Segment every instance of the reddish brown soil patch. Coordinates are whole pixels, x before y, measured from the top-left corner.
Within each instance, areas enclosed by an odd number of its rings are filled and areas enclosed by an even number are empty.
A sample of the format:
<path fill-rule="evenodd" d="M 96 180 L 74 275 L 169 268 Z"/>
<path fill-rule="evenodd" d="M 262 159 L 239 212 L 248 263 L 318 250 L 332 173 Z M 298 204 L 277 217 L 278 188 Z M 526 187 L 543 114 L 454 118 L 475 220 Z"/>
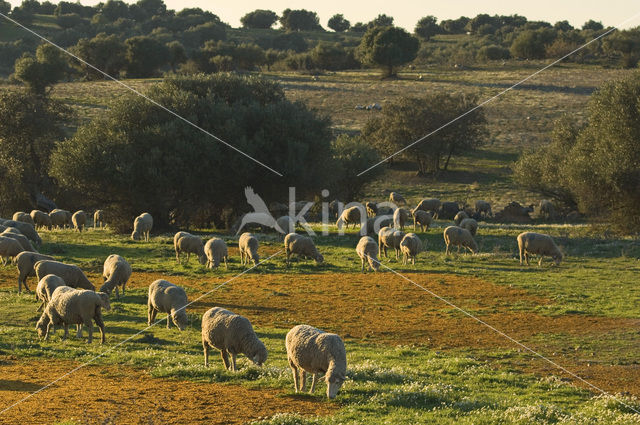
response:
<path fill-rule="evenodd" d="M 241 424 L 264 417 L 270 417 L 276 412 L 295 412 L 306 415 L 329 415 L 338 407 L 331 403 L 278 396 L 278 390 L 253 390 L 233 385 L 209 384 L 157 379 L 151 378 L 142 372 L 115 366 L 100 367 L 89 366 L 78 371 L 35 396 L 26 400 L 0 416 L 0 424 L 41 424 L 73 419 L 80 423 L 97 424 Z M 28 363 L 9 361 L 0 363 L 0 411 L 72 369 L 75 365 L 68 362 L 58 361 L 54 362 L 33 360 Z"/>

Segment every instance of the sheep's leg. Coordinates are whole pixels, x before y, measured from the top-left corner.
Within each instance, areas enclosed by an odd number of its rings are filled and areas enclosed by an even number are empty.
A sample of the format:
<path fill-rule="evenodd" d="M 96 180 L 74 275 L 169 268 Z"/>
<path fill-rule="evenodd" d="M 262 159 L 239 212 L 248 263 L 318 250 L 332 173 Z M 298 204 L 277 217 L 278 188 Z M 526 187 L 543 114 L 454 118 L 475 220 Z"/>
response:
<path fill-rule="evenodd" d="M 80 337 L 81 339 L 83 334 L 82 329 L 82 325 L 80 324 L 76 324 L 76 338 L 80 339 Z"/>
<path fill-rule="evenodd" d="M 236 353 L 231 353 L 231 369 L 234 373 L 236 370 L 236 361 L 237 357 Z"/>
<path fill-rule="evenodd" d="M 314 373 L 312 376 L 312 380 L 311 387 L 309 393 L 312 394 L 314 392 L 317 379 L 317 373 Z"/>
<path fill-rule="evenodd" d="M 205 367 L 208 367 L 209 348 L 209 346 L 207 342 L 203 340 L 202 344 L 203 346 L 204 357 L 204 361 Z"/>
<path fill-rule="evenodd" d="M 99 329 L 101 334 L 101 344 L 105 344 L 105 334 L 104 323 L 102 318 L 101 311 L 98 310 L 94 318 L 95 322 Z M 90 335 L 92 335 L 92 330 L 93 326 L 91 324 L 90 330 L 91 328 L 91 332 Z"/>
<path fill-rule="evenodd" d="M 88 329 L 88 339 L 87 343 L 90 344 L 92 343 L 93 337 L 93 324 L 90 319 L 89 321 L 85 323 L 85 325 Z"/>
<path fill-rule="evenodd" d="M 187 252 L 187 263 L 189 263 L 190 257 L 190 252 Z"/>
<path fill-rule="evenodd" d="M 124 298 L 125 293 L 125 289 L 126 283 L 127 282 L 123 283 L 122 288 L 122 294 Z"/>
<path fill-rule="evenodd" d="M 300 391 L 303 393 L 306 386 L 306 373 L 303 369 L 299 369 L 300 375 Z"/>
<path fill-rule="evenodd" d="M 230 366 L 228 355 L 225 349 L 222 349 L 221 352 L 221 356 L 226 370 L 229 370 Z"/>
<path fill-rule="evenodd" d="M 525 255 L 524 253 L 526 263 L 528 267 L 530 265 L 529 258 L 529 253 L 525 251 Z"/>
<path fill-rule="evenodd" d="M 289 364 L 292 370 L 294 381 L 294 386 L 296 394 L 298 392 L 299 384 L 299 376 L 297 367 L 296 367 L 290 359 L 288 359 Z"/>
<path fill-rule="evenodd" d="M 538 264 L 538 266 L 541 267 L 543 259 L 543 257 L 541 254 Z"/>
<path fill-rule="evenodd" d="M 179 264 L 180 263 L 179 252 L 178 248 L 176 247 L 175 251 L 176 255 L 176 262 Z"/>
<path fill-rule="evenodd" d="M 520 261 L 520 265 L 523 265 L 523 249 L 521 248 L 519 248 L 519 255 Z"/>
<path fill-rule="evenodd" d="M 115 293 L 116 299 L 119 299 L 119 295 L 118 286 L 117 284 L 115 287 Z M 124 293 L 124 287 L 123 289 L 123 295 Z"/>
<path fill-rule="evenodd" d="M 170 329 L 171 315 L 171 313 L 167 313 L 167 329 Z"/>
<path fill-rule="evenodd" d="M 53 329 L 53 324 L 50 320 L 47 325 L 46 331 L 44 339 L 45 341 L 48 340 L 49 336 Z"/>
<path fill-rule="evenodd" d="M 415 256 L 413 256 L 412 259 L 412 264 L 415 265 Z"/>
<path fill-rule="evenodd" d="M 150 301 L 148 304 L 148 325 L 150 326 L 155 319 L 155 310 Z"/>
<path fill-rule="evenodd" d="M 68 324 L 65 323 L 64 326 L 64 334 L 62 339 L 65 340 L 68 338 L 68 332 L 69 328 Z"/>
<path fill-rule="evenodd" d="M 365 260 L 363 256 L 361 259 L 361 269 L 362 273 L 365 273 Z"/>
<path fill-rule="evenodd" d="M 224 258 L 223 256 L 224 263 L 225 265 L 225 269 L 228 269 L 227 259 L 226 255 Z"/>
<path fill-rule="evenodd" d="M 42 311 L 45 305 L 45 301 L 43 300 L 41 304 L 36 311 L 38 311 L 36 312 Z"/>

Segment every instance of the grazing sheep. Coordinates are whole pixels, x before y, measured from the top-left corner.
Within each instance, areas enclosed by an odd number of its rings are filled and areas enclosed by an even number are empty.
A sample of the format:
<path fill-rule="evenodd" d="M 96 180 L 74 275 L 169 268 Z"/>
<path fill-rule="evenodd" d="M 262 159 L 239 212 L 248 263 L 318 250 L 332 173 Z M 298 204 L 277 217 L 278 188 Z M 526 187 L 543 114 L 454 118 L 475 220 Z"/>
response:
<path fill-rule="evenodd" d="M 150 214 L 145 212 L 138 216 L 134 221 L 134 227 L 133 231 L 131 235 L 132 240 L 139 240 L 143 238 L 148 242 L 150 237 L 150 232 L 153 226 L 153 219 Z"/>
<path fill-rule="evenodd" d="M 253 261 L 254 265 L 258 264 L 260 258 L 258 252 L 259 244 L 257 239 L 252 233 L 244 232 L 240 237 L 238 242 L 241 259 L 241 264 L 244 265 L 249 263 L 249 260 Z"/>
<path fill-rule="evenodd" d="M 553 240 L 549 235 L 531 232 L 523 232 L 517 236 L 521 266 L 523 262 L 523 256 L 526 261 L 526 264 L 529 265 L 529 255 L 540 255 L 539 266 L 542 264 L 543 256 L 550 256 L 558 266 L 563 258 L 563 254 Z"/>
<path fill-rule="evenodd" d="M 366 224 L 366 235 L 377 235 L 382 228 L 389 226 L 393 226 L 393 220 L 392 216 L 382 216 L 378 215 L 380 216 L 372 217 L 368 218 Z"/>
<path fill-rule="evenodd" d="M 71 213 L 68 211 L 60 209 L 53 209 L 49 214 L 52 224 L 58 228 L 63 228 L 70 225 L 71 219 Z"/>
<path fill-rule="evenodd" d="M 260 341 L 248 319 L 220 307 L 214 307 L 205 312 L 202 319 L 202 343 L 204 351 L 205 368 L 208 364 L 209 348 L 215 348 L 219 350 L 226 370 L 236 371 L 236 358 L 238 354 L 243 354 L 255 364 L 261 367 L 266 361 L 268 353 L 264 344 Z M 231 354 L 231 361 L 228 360 Z"/>
<path fill-rule="evenodd" d="M 471 233 L 472 236 L 475 236 L 477 232 L 478 226 L 478 224 L 476 220 L 472 218 L 465 218 L 460 222 L 459 227 L 460 227 L 467 230 Z"/>
<path fill-rule="evenodd" d="M 323 262 L 324 260 L 323 256 L 319 253 L 313 241 L 310 237 L 293 233 L 290 233 L 285 236 L 284 243 L 287 264 L 289 263 L 291 254 L 295 254 L 299 256 L 311 258 L 315 260 L 319 264 Z"/>
<path fill-rule="evenodd" d="M 383 253 L 385 257 L 388 258 L 387 249 L 394 249 L 396 260 L 399 258 L 400 250 L 400 243 L 405 235 L 405 233 L 390 227 L 386 227 L 381 229 L 378 235 L 378 256 L 381 257 Z"/>
<path fill-rule="evenodd" d="M 186 306 L 188 302 L 186 293 L 184 289 L 165 280 L 160 279 L 155 281 L 149 286 L 148 297 L 148 326 L 155 322 L 157 312 L 167 313 L 167 328 L 170 328 L 170 319 L 182 331 L 187 327 L 187 321 Z"/>
<path fill-rule="evenodd" d="M 355 229 L 356 224 L 360 224 L 362 219 L 362 207 L 354 206 L 342 211 L 339 219 L 337 220 L 336 225 L 338 229 L 342 229 L 342 225 L 346 225 L 347 230 L 350 224 L 352 224 Z"/>
<path fill-rule="evenodd" d="M 177 232 L 174 237 L 174 247 L 176 254 L 176 259 L 178 263 L 181 263 L 180 258 L 180 254 L 187 253 L 187 264 L 189 261 L 191 252 L 197 256 L 200 264 L 205 265 L 207 262 L 207 258 L 204 251 L 204 244 L 201 238 L 186 232 Z"/>
<path fill-rule="evenodd" d="M 94 212 L 93 219 L 93 226 L 94 228 L 98 227 L 103 228 L 104 224 L 104 211 L 100 209 Z"/>
<path fill-rule="evenodd" d="M 431 213 L 433 219 L 438 219 L 438 212 L 441 206 L 441 200 L 434 198 L 427 198 L 429 199 L 424 199 L 418 204 L 414 210 L 420 210 L 425 211 Z"/>
<path fill-rule="evenodd" d="M 524 207 L 517 202 L 513 201 L 506 206 L 500 211 L 496 213 L 496 218 L 502 222 L 509 222 L 524 223 L 531 222 L 531 218 L 529 214 L 535 210 L 533 204 L 526 207 Z"/>
<path fill-rule="evenodd" d="M 389 195 L 389 201 L 397 205 L 403 204 L 404 206 L 407 203 L 405 199 L 402 195 L 397 192 L 391 192 Z"/>
<path fill-rule="evenodd" d="M 95 290 L 94 286 L 78 266 L 51 260 L 40 260 L 33 266 L 38 280 L 41 280 L 46 274 L 54 274 L 62 278 L 68 286 L 75 288 L 81 288 L 91 290 Z"/>
<path fill-rule="evenodd" d="M 15 212 L 13 215 L 12 220 L 30 224 L 35 227 L 35 223 L 32 217 L 28 213 L 20 211 L 21 212 Z"/>
<path fill-rule="evenodd" d="M 454 217 L 454 222 L 456 226 L 460 226 L 461 221 L 470 217 L 468 215 L 465 211 L 460 210 L 462 211 L 457 212 L 455 216 Z"/>
<path fill-rule="evenodd" d="M 17 240 L 10 238 L 11 237 L 0 236 L 0 257 L 4 266 L 6 266 L 10 257 L 13 261 L 17 255 L 24 251 L 24 249 Z"/>
<path fill-rule="evenodd" d="M 373 238 L 367 236 L 363 236 L 359 241 L 356 247 L 356 252 L 361 259 L 362 271 L 364 274 L 365 270 L 365 262 L 369 261 L 368 262 L 369 267 L 371 270 L 378 271 L 379 269 L 379 262 L 377 257 L 378 245 Z"/>
<path fill-rule="evenodd" d="M 104 293 L 80 289 L 74 289 L 67 286 L 60 286 L 54 290 L 48 303 L 42 315 L 36 325 L 36 329 L 40 338 L 47 340 L 55 325 L 63 325 L 65 330 L 63 340 L 68 337 L 68 328 L 70 324 L 84 325 L 88 328 L 89 334 L 87 343 L 91 343 L 93 338 L 93 328 L 92 321 L 94 321 L 99 328 L 101 333 L 101 344 L 105 343 L 105 338 L 104 323 L 102 317 L 101 309 L 110 310 L 110 305 L 108 295 Z"/>
<path fill-rule="evenodd" d="M 422 242 L 418 236 L 414 233 L 407 233 L 403 238 L 400 244 L 400 249 L 403 255 L 403 264 L 407 265 L 407 260 L 411 260 L 412 264 L 416 265 L 415 264 L 415 259 L 418 254 L 422 251 Z"/>
<path fill-rule="evenodd" d="M 37 245 L 41 245 L 42 241 L 35 229 L 35 227 L 30 224 L 22 222 L 11 220 L 7 220 L 2 224 L 7 227 L 14 227 L 18 229 L 21 233 Z"/>
<path fill-rule="evenodd" d="M 404 230 L 404 228 L 405 224 L 408 219 L 409 212 L 406 209 L 402 208 L 398 208 L 394 211 L 393 218 L 394 227 L 399 228 L 401 229 L 399 230 Z"/>
<path fill-rule="evenodd" d="M 444 231 L 444 239 L 446 246 L 446 254 L 449 255 L 451 246 L 458 246 L 458 253 L 460 250 L 460 246 L 469 249 L 472 253 L 476 253 L 478 251 L 478 247 L 470 232 L 466 229 L 461 228 L 456 226 L 448 226 Z"/>
<path fill-rule="evenodd" d="M 342 339 L 336 334 L 324 332 L 308 325 L 297 325 L 288 332 L 285 339 L 288 361 L 293 373 L 296 392 L 305 390 L 306 382 L 306 373 L 311 373 L 313 376 L 310 393 L 314 392 L 318 374 L 324 374 L 327 385 L 327 398 L 334 399 L 346 378 L 346 351 Z"/>
<path fill-rule="evenodd" d="M 16 256 L 15 261 L 19 273 L 18 282 L 19 294 L 21 291 L 21 286 L 24 285 L 26 291 L 29 291 L 26 282 L 27 277 L 36 276 L 34 266 L 38 261 L 45 260 L 54 260 L 54 258 L 50 256 L 33 252 L 24 251 Z"/>
<path fill-rule="evenodd" d="M 281 233 L 283 237 L 290 233 L 295 232 L 295 222 L 293 218 L 287 215 L 279 217 L 276 221 L 277 226 L 276 230 Z"/>
<path fill-rule="evenodd" d="M 16 229 L 14 228 L 8 228 L 0 234 L 0 236 L 8 237 L 14 239 L 19 242 L 22 247 L 25 251 L 38 252 L 34 248 L 30 242 L 28 238 L 27 238 Z"/>
<path fill-rule="evenodd" d="M 118 285 L 122 287 L 122 293 L 124 297 L 126 284 L 132 273 L 131 267 L 125 259 L 119 255 L 115 254 L 111 254 L 104 262 L 103 271 L 103 278 L 104 282 L 100 289 L 100 292 L 104 292 L 110 295 L 114 288 L 115 289 L 116 299 L 119 299 Z"/>
<path fill-rule="evenodd" d="M 373 217 L 377 215 L 378 211 L 378 208 L 376 203 L 372 202 L 366 202 L 365 205 L 367 213 L 367 214 L 369 217 Z"/>
<path fill-rule="evenodd" d="M 36 311 L 41 311 L 51 299 L 53 293 L 56 288 L 62 286 L 67 286 L 63 279 L 58 276 L 50 274 L 43 277 L 38 283 L 36 289 L 36 298 L 42 302 Z"/>
<path fill-rule="evenodd" d="M 432 217 L 429 212 L 422 210 L 418 210 L 417 208 L 411 211 L 414 221 L 414 232 L 419 224 L 422 232 L 429 229 L 432 222 Z"/>
<path fill-rule="evenodd" d="M 457 202 L 444 201 L 446 202 L 442 202 L 437 214 L 438 218 L 446 220 L 453 220 L 456 214 L 460 211 L 460 207 Z"/>
<path fill-rule="evenodd" d="M 85 228 L 87 220 L 87 216 L 85 212 L 82 210 L 80 210 L 75 212 L 72 216 L 72 221 L 74 228 L 80 232 Z"/>
<path fill-rule="evenodd" d="M 32 210 L 30 215 L 34 223 L 34 227 L 46 228 L 50 231 L 52 228 L 52 222 L 50 217 L 48 213 L 38 210 Z"/>
<path fill-rule="evenodd" d="M 223 239 L 217 238 L 213 238 L 208 240 L 204 247 L 205 254 L 207 258 L 207 266 L 210 268 L 217 268 L 222 260 L 223 262 L 224 260 L 225 268 L 228 268 L 227 262 L 228 260 L 228 250 L 227 245 Z"/>
<path fill-rule="evenodd" d="M 556 216 L 556 211 L 554 206 L 552 202 L 548 200 L 541 200 L 539 204 L 539 216 L 543 218 L 550 219 L 554 219 Z"/>
<path fill-rule="evenodd" d="M 475 212 L 480 216 L 482 216 L 486 218 L 488 216 L 493 216 L 491 205 L 489 202 L 482 200 L 478 200 L 475 204 Z"/>

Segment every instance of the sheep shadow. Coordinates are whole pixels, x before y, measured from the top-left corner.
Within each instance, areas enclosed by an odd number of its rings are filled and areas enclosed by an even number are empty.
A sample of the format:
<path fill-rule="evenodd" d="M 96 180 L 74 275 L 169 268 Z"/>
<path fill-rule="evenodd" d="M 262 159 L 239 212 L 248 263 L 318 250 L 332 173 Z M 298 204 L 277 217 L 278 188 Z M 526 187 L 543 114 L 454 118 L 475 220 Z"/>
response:
<path fill-rule="evenodd" d="M 32 392 L 39 390 L 43 386 L 36 383 L 27 382 L 19 380 L 14 380 L 0 379 L 0 388 L 7 391 Z"/>

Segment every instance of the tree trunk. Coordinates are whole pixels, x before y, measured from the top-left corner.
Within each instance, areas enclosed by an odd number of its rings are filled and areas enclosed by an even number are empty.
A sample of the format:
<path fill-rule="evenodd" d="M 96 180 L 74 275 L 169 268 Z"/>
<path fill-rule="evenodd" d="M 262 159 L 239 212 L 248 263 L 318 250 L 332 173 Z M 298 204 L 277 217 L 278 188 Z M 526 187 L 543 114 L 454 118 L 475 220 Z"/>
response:
<path fill-rule="evenodd" d="M 449 162 L 451 158 L 454 151 L 454 147 L 452 146 L 449 151 L 444 167 L 445 172 L 448 168 Z"/>

